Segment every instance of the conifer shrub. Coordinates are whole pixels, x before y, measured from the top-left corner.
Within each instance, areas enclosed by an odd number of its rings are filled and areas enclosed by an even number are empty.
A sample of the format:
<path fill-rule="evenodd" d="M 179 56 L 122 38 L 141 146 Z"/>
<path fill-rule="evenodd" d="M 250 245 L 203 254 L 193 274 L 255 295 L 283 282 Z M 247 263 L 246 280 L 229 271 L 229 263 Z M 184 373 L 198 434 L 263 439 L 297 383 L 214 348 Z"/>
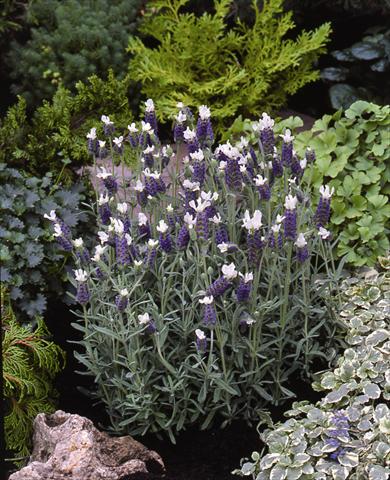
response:
<path fill-rule="evenodd" d="M 177 102 L 182 101 L 191 108 L 205 103 L 212 108 L 217 134 L 238 115 L 259 115 L 264 111 L 276 109 L 286 103 L 287 98 L 309 82 L 316 80 L 320 74 L 313 67 L 313 63 L 325 50 L 325 46 L 329 39 L 330 25 L 325 24 L 312 31 L 302 31 L 295 40 L 287 39 L 286 35 L 294 26 L 291 12 L 283 13 L 282 0 L 266 0 L 260 10 L 256 1 L 252 2 L 254 22 L 249 26 L 239 21 L 229 30 L 225 20 L 231 4 L 231 0 L 215 0 L 215 14 L 204 13 L 200 18 L 192 13 L 182 13 L 182 8 L 189 2 L 184 0 L 153 0 L 146 5 L 148 9 L 140 29 L 143 35 L 151 37 L 158 43 L 152 49 L 139 37 L 130 38 L 128 50 L 133 56 L 129 67 L 132 77 L 142 83 L 142 92 L 147 96 L 155 99 L 162 119 L 174 115 Z"/>
<path fill-rule="evenodd" d="M 23 463 L 30 453 L 33 421 L 38 413 L 52 413 L 55 409 L 56 393 L 53 388 L 54 377 L 64 368 L 65 354 L 59 347 L 49 340 L 49 333 L 42 318 L 38 318 L 36 329 L 29 326 L 20 326 L 11 307 L 7 293 L 2 285 L 1 292 L 1 309 L 2 325 L 1 329 L 2 351 L 2 365 L 3 387 L 5 439 L 7 449 L 17 464 Z"/>
<path fill-rule="evenodd" d="M 127 62 L 125 50 L 129 35 L 135 32 L 137 20 L 142 4 L 142 0 L 63 0 L 33 0 L 27 10 L 27 23 L 31 28 L 29 40 L 24 44 L 13 41 L 9 55 L 9 64 L 14 82 L 13 88 L 14 93 L 23 95 L 29 106 L 36 106 L 44 99 L 50 99 L 60 84 L 71 90 L 79 80 L 85 81 L 92 75 L 105 76 L 110 67 L 116 74 L 124 76 Z"/>
<path fill-rule="evenodd" d="M 175 150 L 160 144 L 153 101 L 146 101 L 145 120 L 138 124 L 133 123 L 126 134 L 120 135 L 116 126 L 108 117 L 103 117 L 103 136 L 89 138 L 88 148 L 97 159 L 110 154 L 120 162 L 125 146 L 137 152 L 142 169 L 132 178 L 121 178 L 103 167 L 97 173 L 101 186 L 95 211 L 99 219 L 98 242 L 91 255 L 82 243 L 77 246 L 69 229 L 55 210 L 48 215 L 61 248 L 74 253 L 75 263 L 73 282 L 76 289 L 75 299 L 81 306 L 80 321 L 73 326 L 83 333 L 83 352 L 76 355 L 89 374 L 95 378 L 96 388 L 91 394 L 105 405 L 114 431 L 136 434 L 164 431 L 173 439 L 178 432 L 195 423 L 205 429 L 214 422 L 225 424 L 239 418 L 252 422 L 258 419 L 259 410 L 269 403 L 277 405 L 296 395 L 296 379 L 310 379 L 314 365 L 334 354 L 337 343 L 334 335 L 333 306 L 325 300 L 335 287 L 338 274 L 333 268 L 331 231 L 327 230 L 332 192 L 327 186 L 321 187 L 321 200 L 313 205 L 308 189 L 300 181 L 304 170 L 313 168 L 311 151 L 303 159 L 294 155 L 291 133 L 286 129 L 281 139 L 274 137 L 274 122 L 266 113 L 255 127 L 257 139 L 251 144 L 244 136 L 236 146 L 227 142 L 213 149 L 213 130 L 208 106 L 200 106 L 197 123 L 188 107 L 181 105 L 174 128 Z M 183 165 L 177 159 L 184 154 Z"/>
<path fill-rule="evenodd" d="M 31 115 L 28 111 L 26 100 L 22 97 L 18 98 L 18 103 L 11 107 L 5 117 L 0 122 L 0 161 L 11 167 L 20 169 L 32 175 L 43 176 L 49 171 L 55 176 L 61 175 L 61 181 L 66 184 L 72 183 L 77 177 L 76 173 L 79 168 L 91 161 L 85 143 L 85 137 L 97 115 L 108 112 L 118 125 L 126 126 L 128 122 L 132 117 L 131 104 L 133 92 L 132 85 L 129 75 L 120 80 L 110 71 L 106 80 L 94 76 L 90 77 L 86 83 L 77 82 L 75 95 L 61 85 L 56 92 L 52 100 L 43 102 Z"/>

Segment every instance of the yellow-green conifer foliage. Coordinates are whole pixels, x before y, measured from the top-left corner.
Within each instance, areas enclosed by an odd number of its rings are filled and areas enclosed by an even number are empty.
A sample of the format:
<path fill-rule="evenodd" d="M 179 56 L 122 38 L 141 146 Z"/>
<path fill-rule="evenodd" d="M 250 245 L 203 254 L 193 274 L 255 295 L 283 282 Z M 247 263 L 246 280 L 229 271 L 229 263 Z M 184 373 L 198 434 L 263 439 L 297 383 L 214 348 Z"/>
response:
<path fill-rule="evenodd" d="M 16 459 L 16 463 L 20 464 L 21 460 L 29 455 L 31 445 L 33 420 L 38 413 L 49 413 L 55 410 L 54 400 L 55 394 L 52 383 L 55 375 L 63 368 L 64 360 L 64 352 L 56 345 L 48 339 L 49 333 L 42 319 L 38 319 L 38 326 L 33 330 L 28 326 L 21 326 L 17 321 L 7 298 L 3 287 L 1 293 L 2 341 L 3 381 L 4 388 L 5 412 L 4 422 L 6 447 Z"/>
<path fill-rule="evenodd" d="M 317 79 L 319 74 L 312 64 L 325 49 L 331 29 L 327 22 L 314 31 L 302 31 L 295 40 L 287 39 L 286 34 L 295 26 L 292 17 L 292 12 L 283 13 L 283 0 L 265 0 L 261 11 L 253 0 L 253 25 L 247 25 L 239 21 L 230 29 L 226 23 L 231 0 L 214 0 L 215 14 L 204 13 L 200 18 L 192 13 L 181 13 L 188 0 L 151 0 L 140 31 L 146 36 L 153 37 L 159 44 L 154 48 L 147 47 L 140 38 L 131 37 L 128 50 L 133 56 L 129 67 L 133 79 L 142 82 L 142 93 L 156 101 L 157 109 L 162 118 L 176 113 L 176 102 L 182 101 L 189 107 L 204 104 L 210 106 L 219 132 L 239 114 L 245 116 L 256 115 L 279 108 L 286 103 L 287 98 L 306 84 Z"/>

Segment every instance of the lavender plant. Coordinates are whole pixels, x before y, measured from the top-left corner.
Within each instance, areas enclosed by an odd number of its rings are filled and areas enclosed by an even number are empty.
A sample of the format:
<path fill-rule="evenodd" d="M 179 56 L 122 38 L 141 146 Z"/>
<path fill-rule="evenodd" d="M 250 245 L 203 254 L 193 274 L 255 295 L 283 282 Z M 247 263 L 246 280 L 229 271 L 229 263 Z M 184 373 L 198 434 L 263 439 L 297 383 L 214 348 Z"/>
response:
<path fill-rule="evenodd" d="M 327 392 L 323 399 L 315 405 L 305 402 L 294 403 L 293 408 L 285 414 L 290 419 L 276 425 L 271 425 L 260 435 L 266 447 L 262 453 L 254 452 L 251 461 L 244 460 L 240 469 L 232 473 L 258 480 L 279 479 L 316 479 L 387 480 L 390 476 L 390 411 L 388 404 L 390 397 L 390 335 L 389 331 L 390 305 L 390 272 L 379 274 L 375 272 L 365 279 L 355 277 L 344 281 L 341 286 L 344 303 L 339 315 L 346 332 L 347 348 L 337 362 L 336 368 L 325 372 L 313 386 L 316 390 Z"/>
<path fill-rule="evenodd" d="M 243 137 L 235 147 L 228 142 L 214 149 L 210 108 L 201 105 L 197 122 L 188 108 L 180 104 L 174 127 L 175 144 L 172 148 L 160 144 L 153 101 L 147 100 L 145 122 L 129 125 L 127 135 L 117 131 L 108 117 L 103 117 L 105 138 L 98 141 L 94 131 L 88 135 L 89 151 L 97 158 L 110 153 L 116 163 L 120 163 L 123 150 L 118 144 L 128 145 L 139 155 L 141 168 L 131 177 L 117 178 L 114 171 L 95 166 L 102 187 L 94 208 L 100 220 L 99 240 L 90 258 L 79 239 L 77 250 L 69 231 L 53 211 L 48 217 L 53 221 L 56 236 L 63 248 L 74 248 L 76 265 L 74 281 L 81 310 L 76 328 L 82 332 L 84 352 L 76 355 L 89 374 L 95 377 L 97 388 L 92 394 L 106 405 L 112 429 L 138 434 L 165 429 L 173 441 L 175 433 L 196 422 L 206 429 L 217 417 L 223 418 L 222 426 L 237 418 L 256 422 L 260 410 L 267 402 L 278 404 L 295 395 L 291 388 L 293 378 L 310 379 L 313 365 L 331 355 L 336 345 L 332 306 L 324 299 L 338 277 L 332 265 L 330 233 L 326 228 L 329 213 L 327 205 L 312 205 L 307 189 L 299 184 L 303 169 L 312 167 L 305 158 L 299 159 L 293 154 L 291 133 L 285 132 L 281 140 L 273 134 L 274 121 L 265 114 L 256 126 L 257 140 L 253 146 Z"/>

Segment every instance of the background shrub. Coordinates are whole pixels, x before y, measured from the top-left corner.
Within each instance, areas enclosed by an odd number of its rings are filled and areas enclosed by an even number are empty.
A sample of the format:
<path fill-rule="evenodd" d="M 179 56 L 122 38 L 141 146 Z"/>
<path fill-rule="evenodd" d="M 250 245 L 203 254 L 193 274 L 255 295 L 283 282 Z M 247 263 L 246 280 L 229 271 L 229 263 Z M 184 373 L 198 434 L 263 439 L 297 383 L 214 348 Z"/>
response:
<path fill-rule="evenodd" d="M 43 218 L 43 214 L 54 209 L 59 210 L 68 223 L 77 228 L 79 233 L 86 224 L 88 216 L 80 211 L 81 203 L 87 199 L 85 188 L 80 184 L 76 185 L 69 190 L 53 185 L 52 177 L 49 173 L 44 178 L 27 177 L 14 169 L 7 168 L 4 164 L 0 164 L 0 177 L 2 188 L 0 194 L 0 237 L 2 245 L 0 257 L 1 263 L 1 282 L 5 284 L 9 290 L 11 299 L 18 312 L 19 318 L 32 320 L 46 310 L 47 295 L 55 293 L 58 299 L 64 292 L 63 288 L 66 277 L 66 273 L 63 268 L 66 262 L 66 257 L 60 253 L 51 241 L 51 232 L 47 229 Z M 89 229 L 94 226 L 89 224 Z"/>
<path fill-rule="evenodd" d="M 83 333 L 83 353 L 76 356 L 95 379 L 97 389 L 91 394 L 105 404 L 113 430 L 142 434 L 148 431 L 167 431 L 173 439 L 177 432 L 196 422 L 204 429 L 221 416 L 225 425 L 234 419 L 256 420 L 261 406 L 266 403 L 278 404 L 295 395 L 293 378 L 310 378 L 312 365 L 331 355 L 336 345 L 331 306 L 324 301 L 334 281 L 329 232 L 324 230 L 326 239 L 322 240 L 317 229 L 313 206 L 299 182 L 290 182 L 293 170 L 306 168 L 296 157 L 292 165 L 292 143 L 286 139 L 275 170 L 267 164 L 273 149 L 258 129 L 257 143 L 252 146 L 243 139 L 237 148 L 227 143 L 212 151 L 209 145 L 212 141 L 210 121 L 203 118 L 208 109 L 202 105 L 196 133 L 189 128 L 194 126 L 187 108 L 185 125 L 175 127 L 176 138 L 188 125 L 186 145 L 179 140 L 179 149 L 189 148 L 191 153 L 184 172 L 172 165 L 162 177 L 158 174 L 169 158 L 155 135 L 142 131 L 132 134 L 131 141 L 143 160 L 144 170 L 134 188 L 116 195 L 123 183 L 109 172 L 99 173 L 104 185 L 99 201 L 100 231 L 92 262 L 78 251 L 76 277 L 77 299 L 83 306 L 80 322 L 74 326 Z M 297 209 L 288 213 L 284 204 L 289 192 Z M 184 219 L 186 211 L 197 222 L 192 229 Z M 263 118 L 262 122 L 268 125 L 266 135 L 272 136 L 272 120 Z M 293 217 L 297 222 L 298 232 L 306 236 L 297 243 Z M 238 270 L 230 278 L 224 270 L 228 264 Z M 153 125 L 154 110 L 148 100 L 148 116 Z M 262 187 L 255 185 L 255 175 L 264 175 Z M 258 219 L 244 227 L 243 220 L 249 215 Z M 219 214 L 222 222 L 215 224 L 208 219 Z M 63 230 L 62 244 L 71 242 L 68 234 Z"/>
<path fill-rule="evenodd" d="M 377 105 L 359 100 L 343 113 L 341 110 L 332 115 L 326 115 L 315 123 L 312 130 L 298 134 L 296 140 L 297 151 L 303 152 L 308 144 L 314 149 L 317 159 L 314 165 L 312 181 L 315 187 L 327 182 L 336 189 L 332 204 L 331 222 L 335 233 L 339 238 L 337 252 L 339 256 L 346 255 L 346 260 L 351 264 L 357 266 L 375 264 L 378 257 L 386 254 L 389 248 L 390 214 L 390 144 L 389 139 L 390 117 L 390 107 Z"/>
<path fill-rule="evenodd" d="M 92 75 L 105 76 L 109 68 L 122 77 L 125 75 L 127 62 L 125 50 L 129 35 L 135 31 L 137 19 L 143 0 L 63 0 L 34 0 L 27 9 L 27 21 L 31 28 L 29 40 L 25 44 L 13 41 L 9 55 L 9 64 L 14 82 L 13 93 L 22 94 L 29 106 L 37 106 L 42 99 L 50 99 L 60 84 L 73 90 L 76 81 L 85 80 Z"/>
<path fill-rule="evenodd" d="M 340 319 L 346 334 L 347 348 L 333 369 L 324 373 L 313 385 L 316 390 L 327 392 L 323 399 L 314 406 L 306 401 L 293 404 L 293 409 L 285 413 L 289 420 L 275 425 L 270 422 L 267 429 L 261 435 L 265 447 L 262 453 L 254 452 L 251 461 L 244 461 L 241 468 L 233 473 L 259 480 L 266 480 L 275 478 L 314 479 L 328 478 L 386 480 L 390 475 L 389 461 L 390 457 L 390 411 L 388 404 L 390 397 L 390 383 L 389 379 L 390 359 L 388 322 L 390 311 L 390 272 L 379 274 L 371 271 L 366 279 L 352 277 L 342 283 L 344 305 L 340 312 Z"/>
<path fill-rule="evenodd" d="M 54 402 L 56 395 L 52 385 L 54 377 L 63 367 L 65 357 L 63 351 L 48 339 L 49 334 L 42 319 L 38 318 L 36 328 L 21 326 L 14 315 L 5 290 L 2 285 L 1 292 L 1 308 L 2 326 L 1 330 L 2 350 L 2 363 L 4 411 L 5 415 L 4 419 L 6 447 L 19 461 L 29 455 L 31 445 L 33 420 L 38 413 L 52 413 L 55 409 Z"/>
<path fill-rule="evenodd" d="M 141 32 L 159 42 L 155 48 L 150 48 L 139 38 L 131 37 L 128 50 L 134 57 L 130 62 L 130 72 L 134 79 L 142 82 L 142 92 L 148 97 L 155 98 L 161 118 L 173 117 L 178 101 L 192 107 L 207 103 L 212 109 L 218 132 L 238 115 L 257 115 L 283 105 L 287 98 L 307 83 L 318 78 L 318 71 L 313 70 L 313 63 L 325 49 L 331 26 L 326 23 L 314 31 L 302 32 L 296 40 L 285 39 L 286 33 L 294 27 L 291 13 L 283 13 L 282 0 L 266 0 L 261 11 L 253 1 L 254 24 L 250 26 L 238 22 L 228 31 L 225 20 L 231 4 L 230 0 L 214 1 L 215 13 L 197 17 L 192 13 L 181 13 L 181 8 L 189 2 L 176 0 L 149 1 L 147 13 L 141 27 Z"/>
<path fill-rule="evenodd" d="M 90 161 L 86 146 L 86 135 L 97 115 L 110 114 L 112 119 L 125 128 L 132 118 L 132 114 L 129 102 L 132 98 L 133 92 L 129 75 L 120 80 L 110 71 L 105 81 L 95 76 L 90 77 L 87 83 L 77 82 L 75 95 L 68 90 L 60 86 L 51 101 L 46 101 L 30 116 L 27 111 L 26 101 L 22 98 L 14 106 L 10 108 L 6 116 L 0 124 L 0 161 L 12 167 L 21 169 L 33 175 L 44 176 L 48 170 L 56 176 L 61 175 L 62 182 L 71 183 L 76 177 L 76 170 Z"/>

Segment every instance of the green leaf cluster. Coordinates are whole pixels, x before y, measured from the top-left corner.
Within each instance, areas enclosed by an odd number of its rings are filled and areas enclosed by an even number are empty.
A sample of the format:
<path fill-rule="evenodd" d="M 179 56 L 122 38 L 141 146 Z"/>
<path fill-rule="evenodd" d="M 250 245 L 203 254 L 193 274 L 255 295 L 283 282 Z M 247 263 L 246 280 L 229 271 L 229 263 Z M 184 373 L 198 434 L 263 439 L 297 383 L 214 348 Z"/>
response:
<path fill-rule="evenodd" d="M 4 419 L 6 448 L 17 458 L 16 463 L 20 464 L 20 460 L 29 455 L 32 437 L 33 421 L 37 413 L 50 413 L 54 411 L 56 394 L 52 385 L 55 375 L 62 370 L 65 360 L 65 353 L 49 339 L 49 333 L 42 318 L 37 318 L 37 327 L 33 329 L 19 324 L 11 307 L 5 290 L 2 286 L 1 290 L 2 338 L 3 394 L 5 402 L 5 415 Z"/>
<path fill-rule="evenodd" d="M 55 210 L 64 217 L 66 223 L 71 226 L 76 227 L 79 234 L 86 225 L 91 228 L 87 215 L 80 210 L 81 203 L 87 199 L 85 189 L 82 184 L 76 184 L 69 191 L 53 184 L 52 176 L 48 174 L 41 178 L 24 176 L 17 170 L 8 168 L 0 162 L 0 180 L 2 187 L 0 193 L 0 235 L 1 249 L 0 254 L 1 282 L 7 286 L 14 306 L 20 318 L 32 320 L 46 310 L 47 295 L 55 293 L 58 297 L 64 293 L 64 285 L 66 281 L 66 273 L 64 269 L 67 257 L 58 252 L 43 217 L 45 213 Z"/>
<path fill-rule="evenodd" d="M 142 82 L 142 93 L 148 97 L 155 99 L 161 118 L 172 117 L 176 110 L 176 103 L 181 102 L 190 107 L 206 104 L 210 107 L 219 133 L 239 114 L 247 116 L 275 109 L 285 104 L 287 98 L 306 84 L 318 79 L 318 71 L 313 69 L 313 63 L 325 49 L 330 33 L 330 24 L 325 24 L 312 31 L 302 31 L 295 40 L 287 39 L 287 34 L 294 26 L 291 12 L 283 13 L 283 0 L 265 0 L 260 11 L 256 1 L 252 2 L 254 22 L 249 26 L 238 20 L 230 30 L 225 20 L 231 4 L 231 0 L 215 0 L 215 14 L 204 13 L 200 18 L 192 13 L 181 13 L 188 0 L 154 0 L 148 3 L 149 8 L 141 27 L 141 32 L 157 41 L 157 47 L 151 48 L 138 37 L 130 38 L 128 51 L 133 55 L 129 68 L 134 79 Z"/>
<path fill-rule="evenodd" d="M 316 154 L 313 182 L 316 188 L 323 184 L 328 184 L 336 190 L 333 197 L 331 222 L 335 233 L 339 238 L 337 252 L 339 256 L 345 255 L 348 262 L 356 266 L 367 265 L 371 266 L 376 263 L 378 256 L 385 255 L 389 249 L 390 213 L 390 107 L 377 105 L 363 101 L 357 101 L 344 114 L 341 110 L 332 115 L 326 115 L 315 123 L 311 131 L 302 132 L 296 136 L 295 147 L 301 153 L 309 144 Z"/>
<path fill-rule="evenodd" d="M 325 392 L 325 397 L 314 405 L 306 401 L 294 403 L 292 409 L 285 413 L 288 420 L 273 425 L 268 414 L 263 416 L 269 428 L 259 434 L 265 446 L 261 454 L 253 451 L 250 462 L 244 459 L 240 468 L 232 473 L 258 480 L 273 480 L 277 479 L 306 480 L 331 478 L 357 480 L 387 480 L 390 475 L 390 383 L 388 374 L 390 367 L 389 333 L 388 324 L 390 305 L 390 272 L 380 273 L 371 269 L 366 277 L 360 276 L 346 279 L 341 285 L 343 305 L 339 313 L 340 323 L 343 329 L 347 347 L 332 368 L 321 374 L 313 385 L 314 390 Z"/>
<path fill-rule="evenodd" d="M 78 82 L 76 86 L 76 94 L 72 93 L 63 87 L 59 87 L 51 101 L 45 101 L 32 115 L 28 114 L 26 100 L 20 96 L 17 104 L 10 108 L 6 116 L 0 123 L 0 161 L 12 167 L 22 169 L 32 175 L 43 176 L 49 171 L 56 175 L 61 174 L 62 182 L 71 183 L 76 177 L 75 170 L 91 161 L 86 146 L 87 142 L 85 137 L 91 126 L 91 119 L 103 114 L 110 115 L 116 124 L 126 127 L 132 117 L 132 112 L 128 101 L 132 99 L 132 83 L 128 75 L 121 80 L 116 77 L 113 72 L 109 71 L 106 81 L 94 75 L 90 77 L 86 83 Z"/>
<path fill-rule="evenodd" d="M 76 81 L 85 80 L 92 75 L 106 76 L 108 68 L 112 68 L 116 74 L 124 76 L 127 62 L 125 50 L 129 34 L 134 33 L 142 0 L 35 0 L 28 6 L 26 22 L 30 29 L 30 37 L 26 43 L 12 42 L 8 61 L 14 83 L 13 88 L 14 93 L 23 95 L 29 106 L 36 106 L 44 99 L 50 99 L 60 84 L 73 90 Z"/>

